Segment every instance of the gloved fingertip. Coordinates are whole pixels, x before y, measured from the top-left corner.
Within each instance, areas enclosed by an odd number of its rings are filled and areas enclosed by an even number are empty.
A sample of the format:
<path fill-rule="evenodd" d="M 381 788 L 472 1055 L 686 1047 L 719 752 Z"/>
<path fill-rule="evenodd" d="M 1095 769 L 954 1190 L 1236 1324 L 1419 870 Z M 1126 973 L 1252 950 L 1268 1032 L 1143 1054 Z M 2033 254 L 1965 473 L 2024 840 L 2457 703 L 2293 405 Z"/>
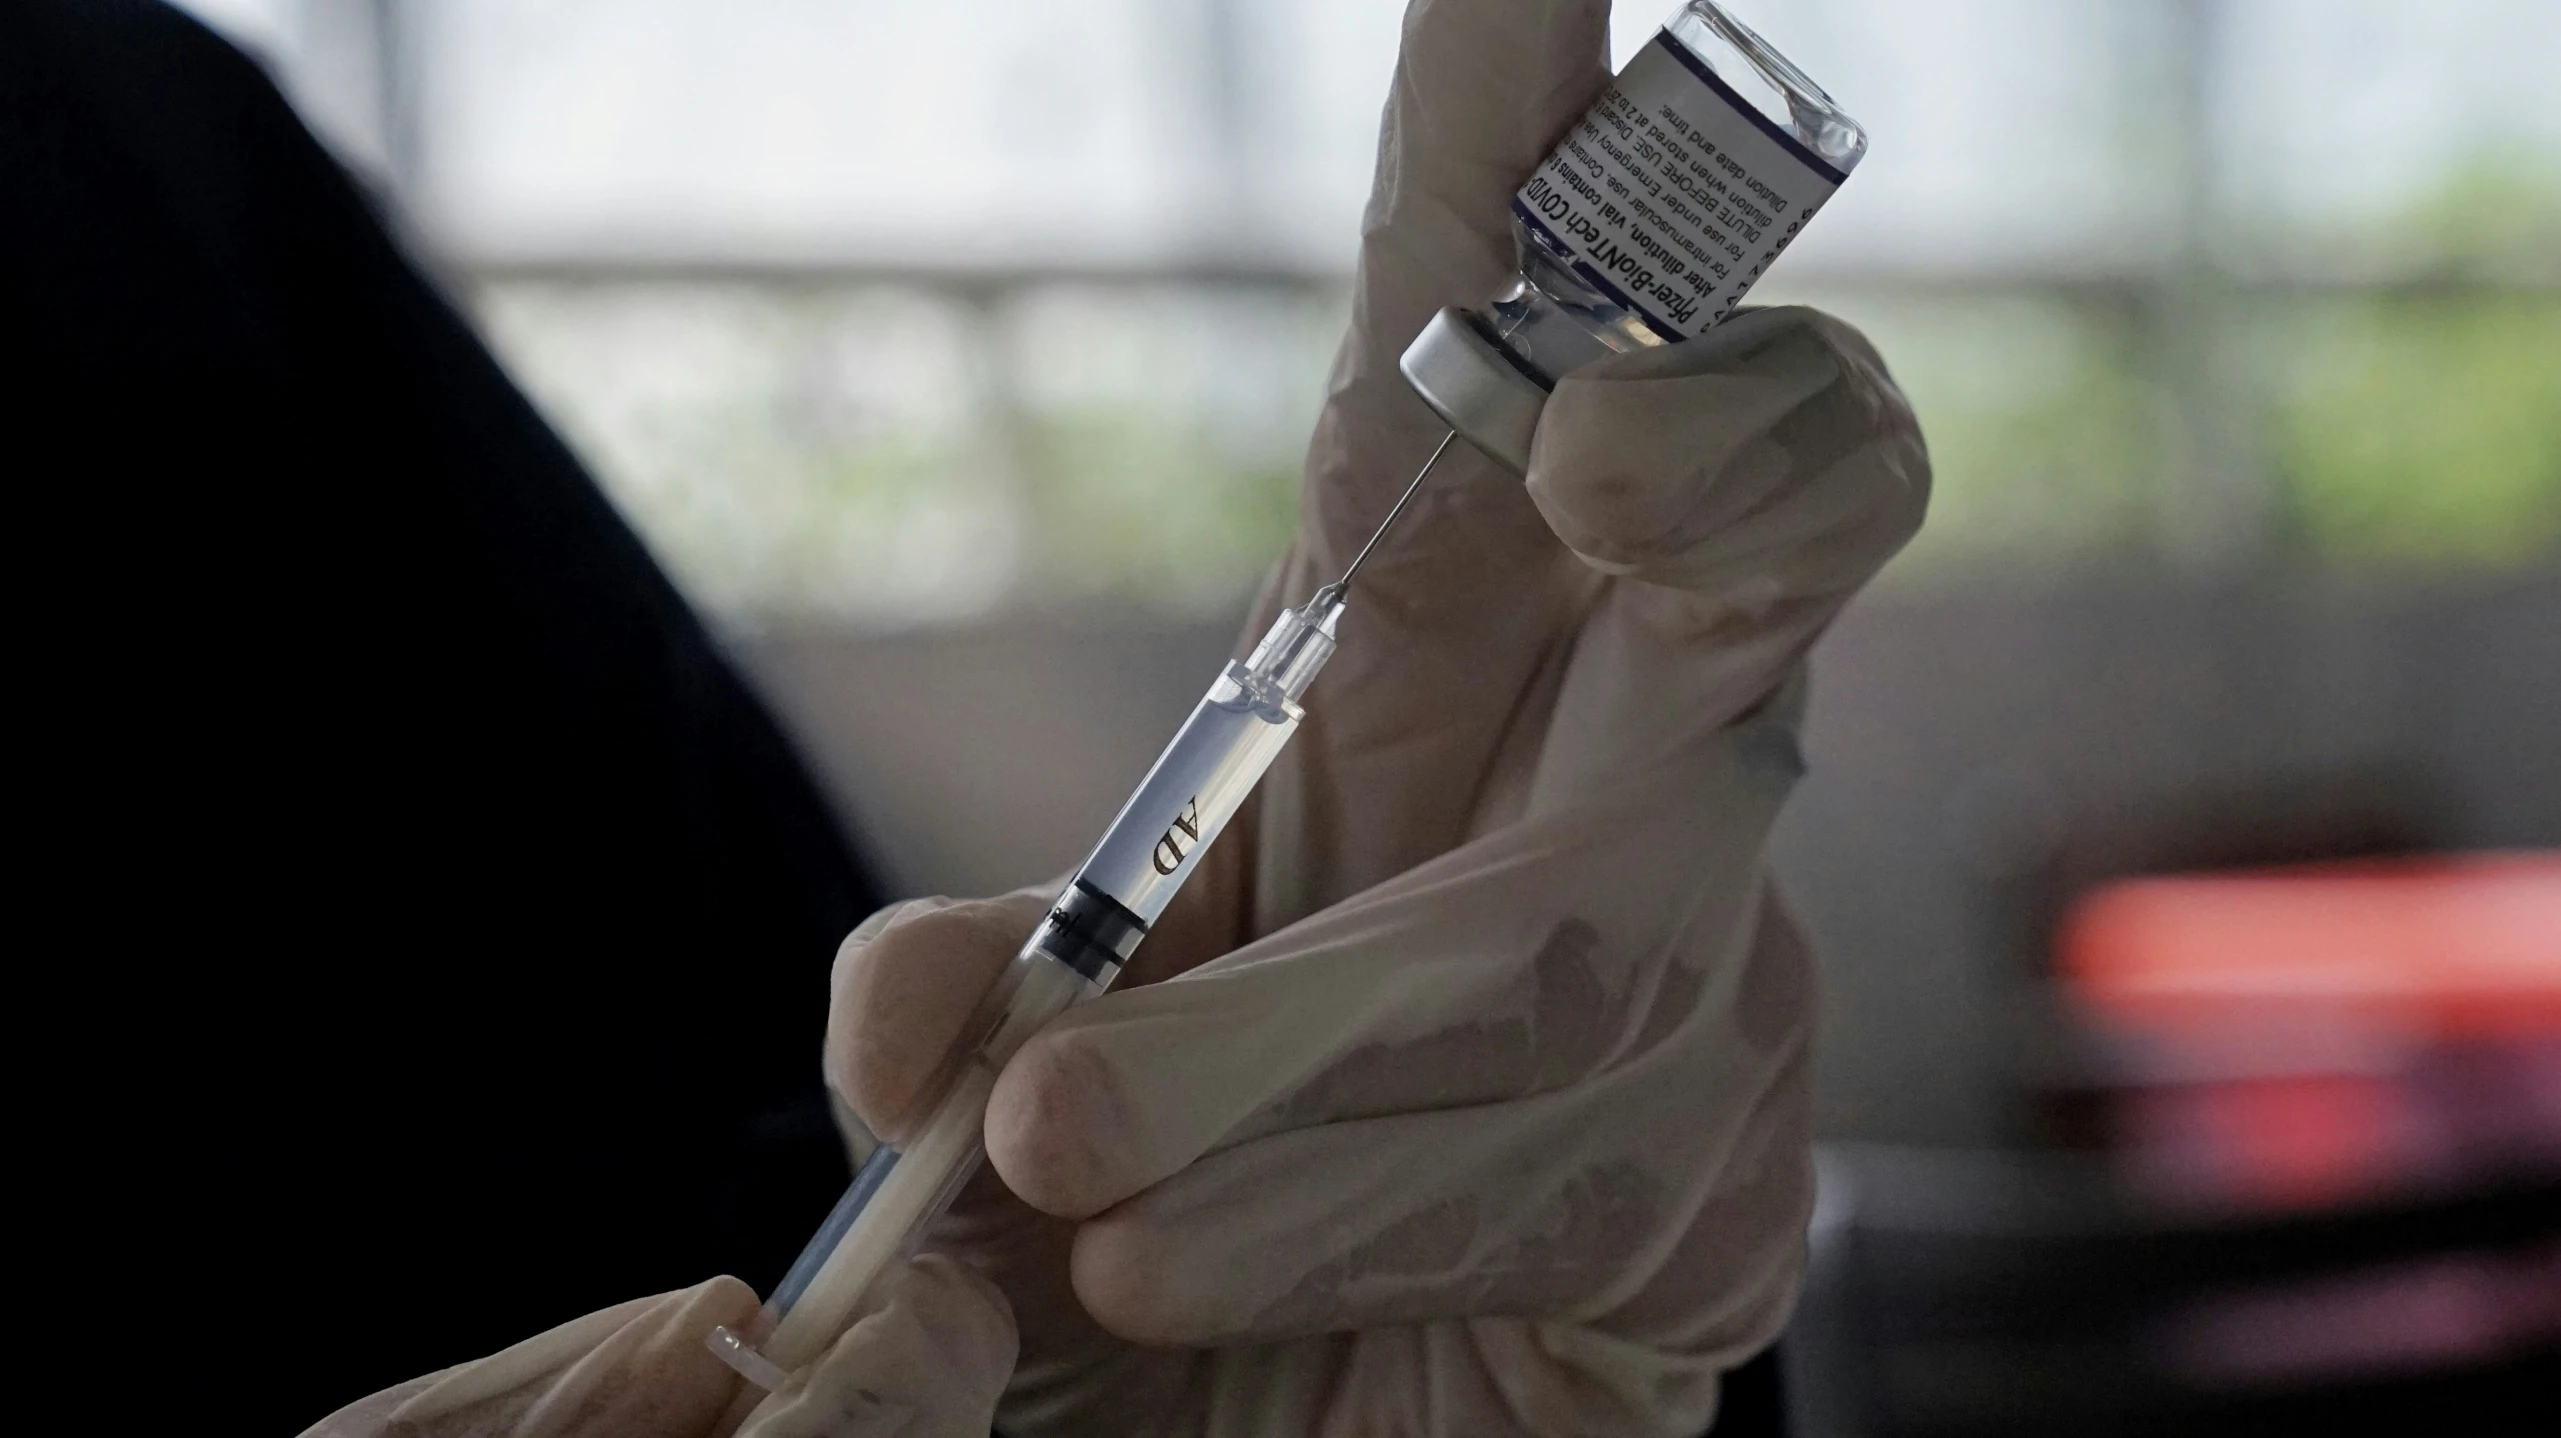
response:
<path fill-rule="evenodd" d="M 1119 1214 L 1079 1226 L 1071 1251 L 1070 1277 L 1078 1303 L 1104 1329 L 1125 1341 L 1155 1347 L 1187 1347 L 1202 1344 L 1204 1327 L 1180 1264 L 1172 1260 L 1159 1234 L 1133 1215 Z"/>
<path fill-rule="evenodd" d="M 762 1304 L 755 1291 L 741 1279 L 724 1274 L 706 1281 L 685 1292 L 683 1307 L 690 1321 L 699 1318 L 702 1332 L 707 1333 L 712 1326 L 727 1326 L 738 1330 L 753 1320 Z"/>
<path fill-rule="evenodd" d="M 1133 1180 L 1130 1171 L 1136 1136 L 1131 1107 L 1115 1069 L 1086 1035 L 1069 1027 L 1037 1035 L 1008 1063 L 991 1096 L 985 1127 L 988 1157 L 1009 1188 L 1024 1201 L 1053 1216 L 1074 1219 L 1088 1218 L 1131 1194 L 1144 1178 Z"/>
<path fill-rule="evenodd" d="M 738 1429 L 738 1438 L 972 1438 L 987 1433 L 1018 1354 L 1017 1330 L 1009 1302 L 991 1282 L 950 1257 L 928 1253 L 889 1273 L 879 1302 L 814 1362 L 757 1404 Z"/>
<path fill-rule="evenodd" d="M 913 1258 L 892 1295 L 892 1304 L 911 1304 L 934 1349 L 963 1372 L 984 1376 L 1000 1387 L 1015 1365 L 1019 1352 L 1019 1335 L 1010 1302 L 998 1286 L 981 1273 L 949 1255 L 930 1253 Z"/>

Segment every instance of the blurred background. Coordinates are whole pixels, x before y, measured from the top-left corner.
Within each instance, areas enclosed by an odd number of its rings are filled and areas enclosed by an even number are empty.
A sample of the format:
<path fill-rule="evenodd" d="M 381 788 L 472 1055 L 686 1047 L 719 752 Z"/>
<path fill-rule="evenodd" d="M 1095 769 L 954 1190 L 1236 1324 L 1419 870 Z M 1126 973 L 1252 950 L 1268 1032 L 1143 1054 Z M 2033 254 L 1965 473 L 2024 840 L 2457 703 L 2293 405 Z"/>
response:
<path fill-rule="evenodd" d="M 2524 0 L 1740 0 L 1733 8 L 1829 88 L 1874 134 L 1870 159 L 1756 297 L 1821 304 L 1867 329 L 1914 398 L 1938 467 L 1929 527 L 1817 652 L 1810 777 L 1784 819 L 1778 863 L 1823 948 L 1829 980 L 1815 1276 L 1789 1346 L 1799 1418 L 1813 1434 L 2390 1428 L 2453 1411 L 2474 1431 L 2553 1431 L 2549 1361 L 2561 1344 L 2561 322 L 2561 6 Z M 993 0 L 957 7 L 842 0 L 196 0 L 188 7 L 253 51 L 385 206 L 768 691 L 896 888 L 991 893 L 1072 863 L 1197 693 L 1294 518 L 1296 471 L 1337 336 L 1401 7 L 1396 0 Z M 1613 25 L 1621 59 L 1663 18 L 1638 0 Z M 1080 708 L 1013 703 L 1074 673 Z"/>

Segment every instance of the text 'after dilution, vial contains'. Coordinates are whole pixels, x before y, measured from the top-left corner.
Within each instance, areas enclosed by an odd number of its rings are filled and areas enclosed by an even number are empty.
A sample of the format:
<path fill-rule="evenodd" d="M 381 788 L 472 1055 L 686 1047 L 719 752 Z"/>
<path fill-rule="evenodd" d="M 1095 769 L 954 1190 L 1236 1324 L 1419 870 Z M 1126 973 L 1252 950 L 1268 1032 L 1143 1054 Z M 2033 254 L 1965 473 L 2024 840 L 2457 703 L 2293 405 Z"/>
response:
<path fill-rule="evenodd" d="M 1866 151 L 1866 134 L 1810 78 L 1711 0 L 1690 0 L 1628 64 L 1515 193 L 1511 208 L 1520 269 L 1512 287 L 1480 310 L 1443 310 L 1404 355 L 1402 369 L 1419 394 L 1471 443 L 1517 471 L 1525 471 L 1536 418 L 1557 378 L 1607 355 L 1693 339 L 1728 315 L 1846 179 Z"/>

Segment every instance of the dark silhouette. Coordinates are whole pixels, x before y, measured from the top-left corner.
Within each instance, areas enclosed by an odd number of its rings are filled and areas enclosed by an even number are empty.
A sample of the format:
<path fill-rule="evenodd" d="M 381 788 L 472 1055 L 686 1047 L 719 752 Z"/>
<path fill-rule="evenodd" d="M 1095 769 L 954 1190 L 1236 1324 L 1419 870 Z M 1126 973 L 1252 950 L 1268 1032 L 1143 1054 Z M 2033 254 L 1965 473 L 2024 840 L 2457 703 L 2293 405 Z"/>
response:
<path fill-rule="evenodd" d="M 19 506 L 19 833 L 40 853 L 22 873 L 28 972 L 70 976 L 67 1022 L 97 1025 L 107 1084 L 85 1053 L 66 1067 L 79 1174 L 94 1174 L 103 1234 L 63 1254 L 126 1315 L 110 1357 L 138 1363 L 167 1403 L 233 1431 L 289 1433 L 374 1388 L 482 1354 L 596 1307 L 728 1272 L 770 1284 L 844 1181 L 817 1067 L 833 945 L 879 899 L 787 743 L 619 516 L 250 61 L 175 11 L 130 0 L 12 0 L 0 5 L 0 317 L 10 349 L 7 488 Z M 202 1365 L 202 1390 L 171 1382 L 168 1364 Z"/>

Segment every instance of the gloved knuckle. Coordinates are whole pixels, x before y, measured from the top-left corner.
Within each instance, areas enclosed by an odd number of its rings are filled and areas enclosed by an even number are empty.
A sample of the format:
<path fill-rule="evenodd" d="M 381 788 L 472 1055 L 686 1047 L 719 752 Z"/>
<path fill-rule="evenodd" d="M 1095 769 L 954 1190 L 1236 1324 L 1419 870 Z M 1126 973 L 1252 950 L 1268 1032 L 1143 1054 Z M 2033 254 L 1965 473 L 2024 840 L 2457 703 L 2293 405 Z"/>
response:
<path fill-rule="evenodd" d="M 884 930 L 893 925 L 918 901 L 907 901 L 883 907 L 866 918 L 841 941 L 834 959 L 834 973 L 840 976 Z"/>
<path fill-rule="evenodd" d="M 1542 471 L 1534 475 L 1531 495 L 1558 538 L 1577 554 L 1606 570 L 1625 570 L 1653 555 L 1665 531 L 1677 522 L 1682 490 L 1704 487 L 1694 476 L 1649 474 L 1612 456 Z"/>
<path fill-rule="evenodd" d="M 988 901 L 959 901 L 939 898 L 903 904 L 875 939 L 874 946 L 894 955 L 914 946 L 939 947 L 966 941 L 983 921 L 978 912 Z"/>
<path fill-rule="evenodd" d="M 956 971 L 964 965 L 973 972 L 992 955 L 1010 955 L 1037 917 L 1024 918 L 1010 896 L 1000 899 L 954 901 L 941 898 L 905 904 L 852 961 L 855 969 L 900 974 L 913 970 Z"/>

